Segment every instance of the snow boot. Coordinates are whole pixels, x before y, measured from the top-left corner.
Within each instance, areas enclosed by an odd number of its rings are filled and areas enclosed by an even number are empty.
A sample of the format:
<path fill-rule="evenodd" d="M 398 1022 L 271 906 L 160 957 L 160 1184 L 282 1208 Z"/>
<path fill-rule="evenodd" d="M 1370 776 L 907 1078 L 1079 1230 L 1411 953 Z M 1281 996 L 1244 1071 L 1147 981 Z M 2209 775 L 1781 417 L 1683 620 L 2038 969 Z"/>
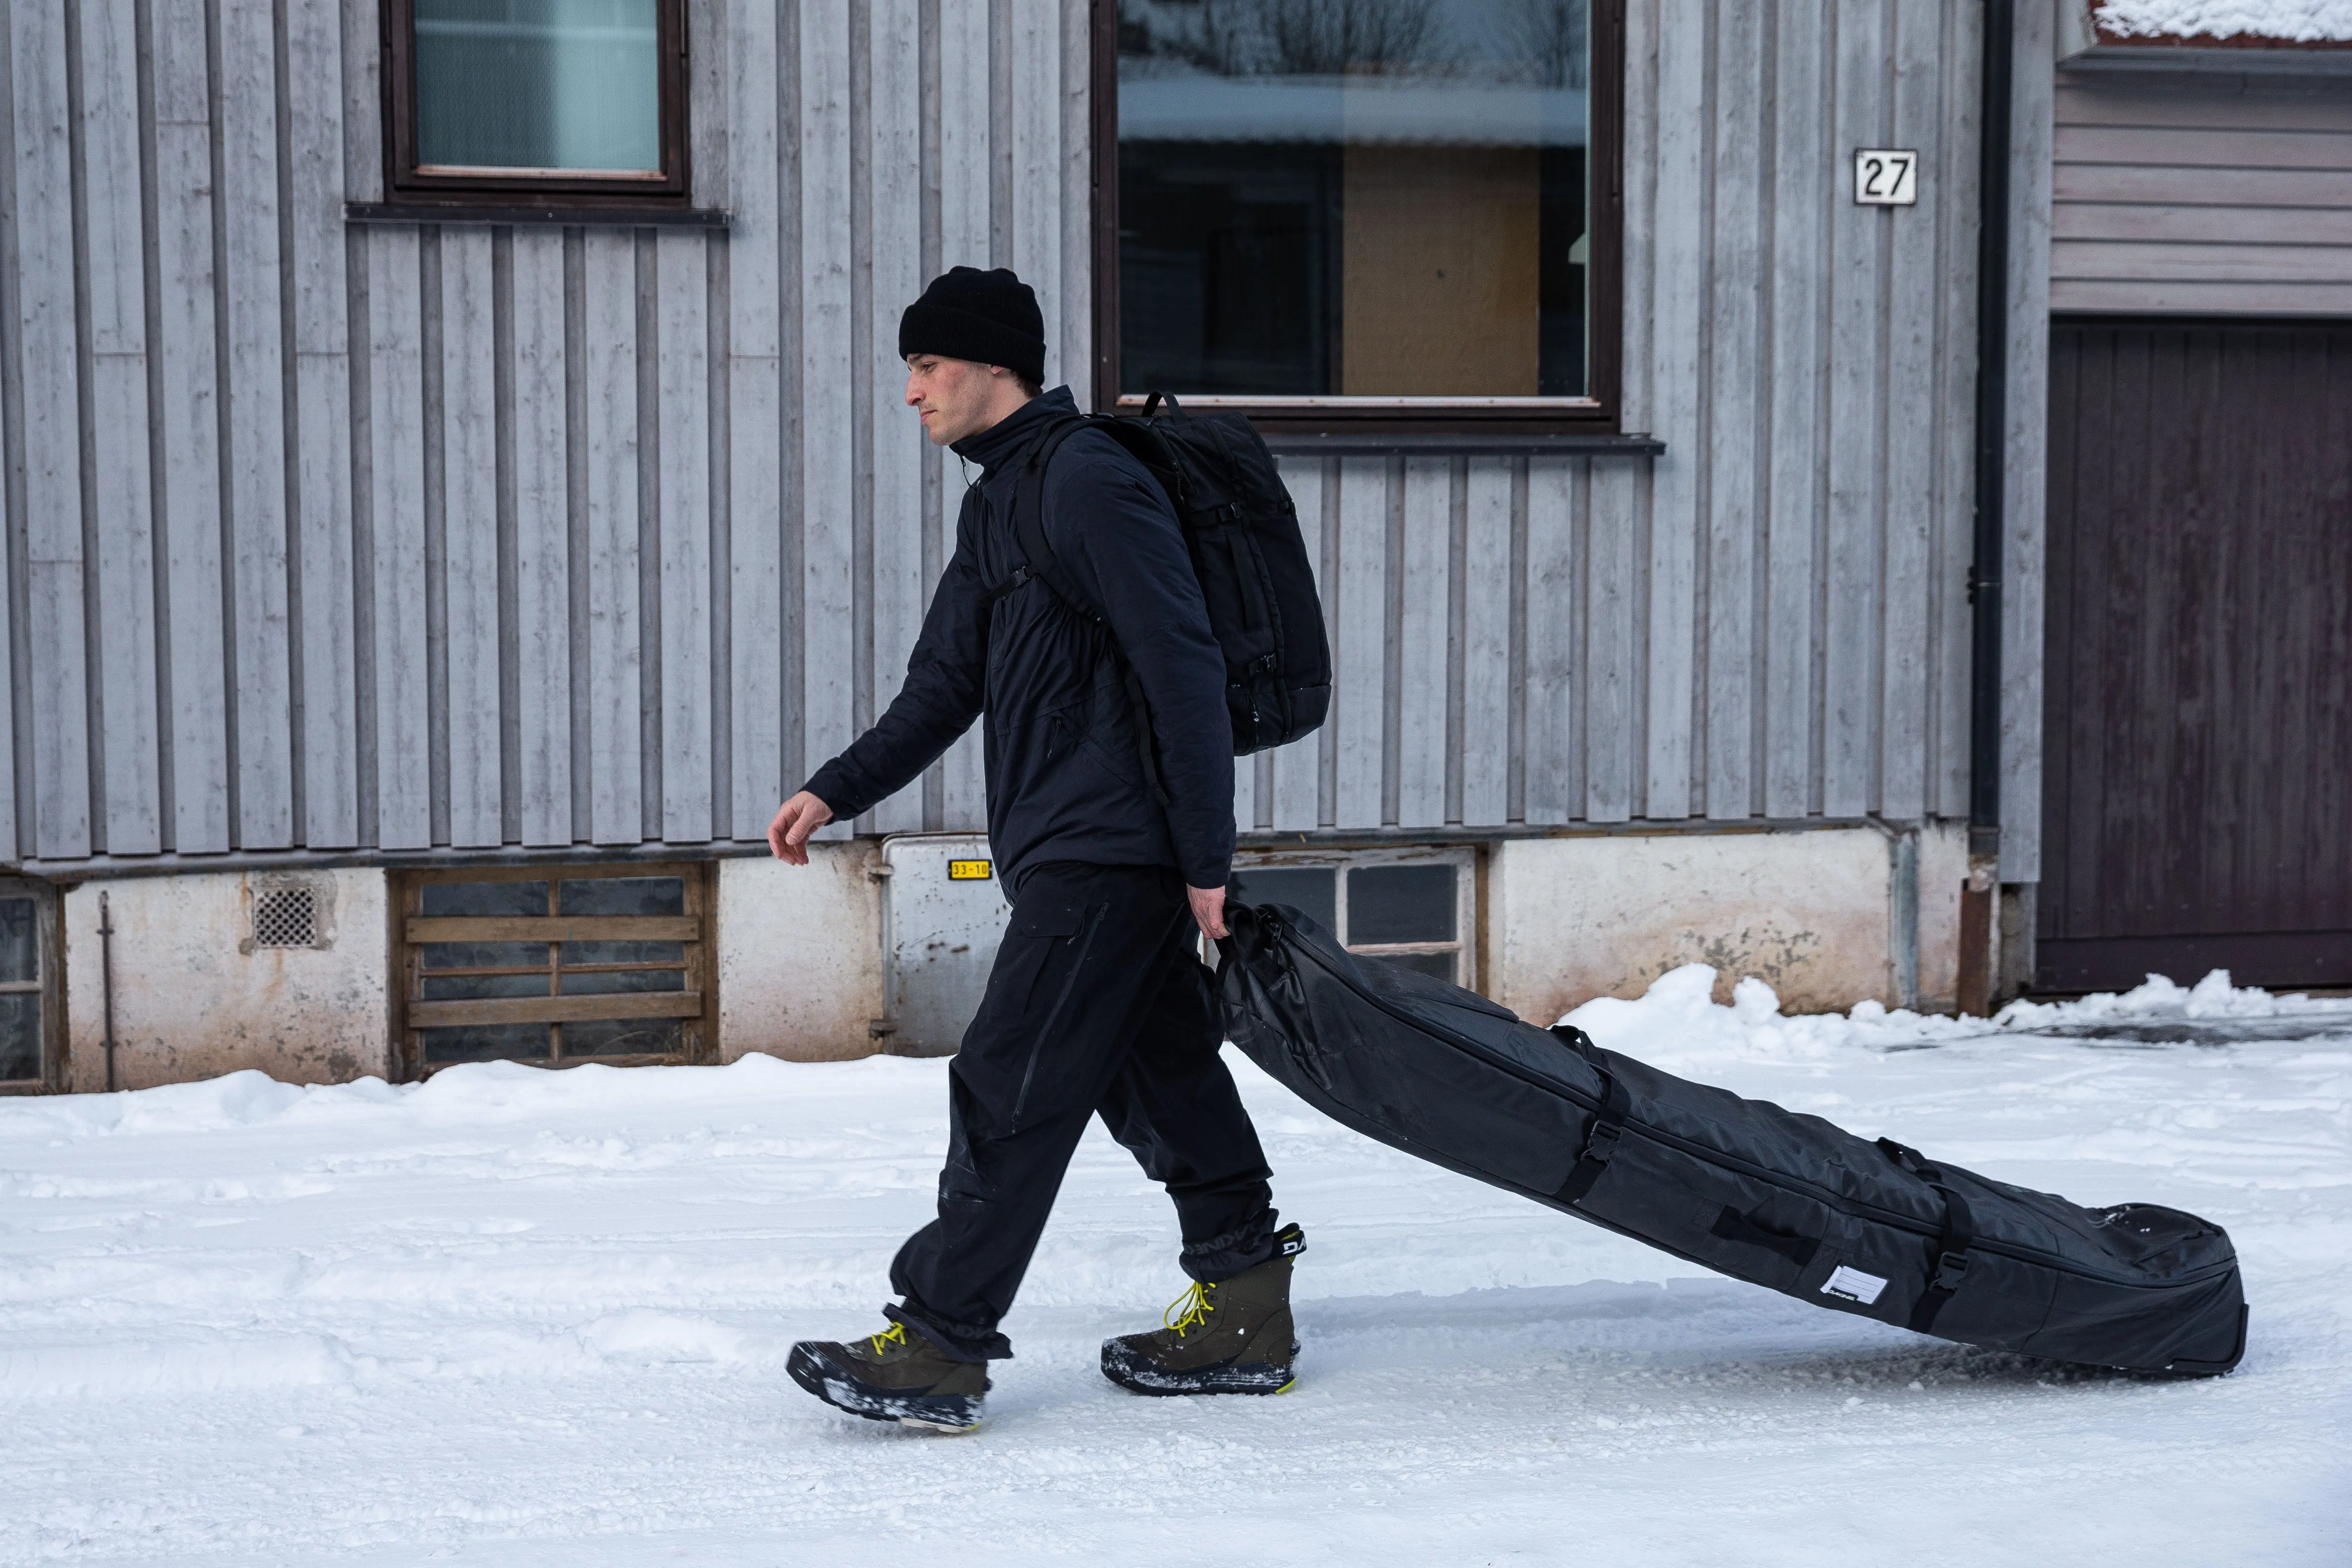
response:
<path fill-rule="evenodd" d="M 1306 1247 L 1302 1230 L 1292 1224 L 1276 1236 L 1276 1256 L 1225 1282 L 1197 1282 L 1165 1312 L 1161 1330 L 1107 1340 L 1102 1346 L 1101 1367 L 1108 1379 L 1139 1394 L 1276 1394 L 1287 1391 L 1295 1380 L 1293 1366 L 1298 1350 L 1288 1300 L 1293 1258 Z"/>
<path fill-rule="evenodd" d="M 929 1341 L 896 1323 L 883 1331 L 856 1342 L 799 1342 L 790 1351 L 786 1370 L 796 1384 L 826 1403 L 865 1418 L 945 1433 L 967 1433 L 980 1423 L 983 1397 L 991 1385 L 983 1364 L 952 1360 Z"/>

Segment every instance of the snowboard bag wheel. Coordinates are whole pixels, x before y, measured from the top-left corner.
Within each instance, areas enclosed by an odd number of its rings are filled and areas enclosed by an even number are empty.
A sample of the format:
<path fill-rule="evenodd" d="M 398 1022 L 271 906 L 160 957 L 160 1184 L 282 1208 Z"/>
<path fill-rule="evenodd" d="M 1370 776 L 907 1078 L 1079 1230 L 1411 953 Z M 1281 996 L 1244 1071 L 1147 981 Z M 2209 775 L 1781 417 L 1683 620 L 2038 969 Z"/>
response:
<path fill-rule="evenodd" d="M 1675 1077 L 1601 1047 L 1571 1026 L 1537 1027 L 1477 994 L 1402 967 L 1351 954 L 1313 920 L 1288 905 L 1229 902 L 1216 984 L 1227 1037 L 1266 1072 L 1339 1122 L 1396 1149 L 1535 1200 L 1721 1273 L 1809 1301 L 1956 1342 L 2064 1362 L 2176 1376 L 2227 1373 L 2243 1354 L 2246 1310 L 2234 1248 L 2221 1227 L 2179 1210 L 2138 1203 L 2092 1209 L 1942 1163 L 1890 1140 L 1866 1141 L 1821 1119 Z"/>

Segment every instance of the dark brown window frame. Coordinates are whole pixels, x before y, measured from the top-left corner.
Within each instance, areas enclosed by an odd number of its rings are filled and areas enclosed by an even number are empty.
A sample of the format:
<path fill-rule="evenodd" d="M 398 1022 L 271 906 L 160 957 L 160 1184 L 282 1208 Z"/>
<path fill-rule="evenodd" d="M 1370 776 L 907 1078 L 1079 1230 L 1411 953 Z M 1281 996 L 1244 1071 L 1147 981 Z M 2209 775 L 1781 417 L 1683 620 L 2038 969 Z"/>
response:
<path fill-rule="evenodd" d="M 1589 390 L 1584 398 L 1498 399 L 1465 398 L 1375 399 L 1334 396 L 1257 401 L 1221 395 L 1207 406 L 1244 415 L 1267 434 L 1346 434 L 1613 435 L 1622 429 L 1622 385 L 1625 0 L 1592 0 L 1589 153 Z M 1122 405 L 1118 374 L 1119 321 L 1117 0 L 1091 0 L 1092 180 L 1095 407 L 1124 414 L 1141 414 L 1141 397 Z"/>
<path fill-rule="evenodd" d="M 662 171 L 657 177 L 586 178 L 554 171 L 440 174 L 420 171 L 416 155 L 415 26 L 415 0 L 382 0 L 383 102 L 385 194 L 387 204 L 513 207 L 519 205 L 590 209 L 684 209 L 691 205 L 686 0 L 658 0 L 658 84 Z"/>
<path fill-rule="evenodd" d="M 37 971 L 34 982 L 8 983 L 4 989 L 12 992 L 28 992 L 40 996 L 42 1041 L 38 1073 L 31 1079 L 0 1080 L 0 1096 L 63 1092 L 69 1088 L 62 958 L 62 896 L 53 885 L 32 878 L 0 877 L 0 897 L 29 899 L 34 904 L 37 924 Z"/>

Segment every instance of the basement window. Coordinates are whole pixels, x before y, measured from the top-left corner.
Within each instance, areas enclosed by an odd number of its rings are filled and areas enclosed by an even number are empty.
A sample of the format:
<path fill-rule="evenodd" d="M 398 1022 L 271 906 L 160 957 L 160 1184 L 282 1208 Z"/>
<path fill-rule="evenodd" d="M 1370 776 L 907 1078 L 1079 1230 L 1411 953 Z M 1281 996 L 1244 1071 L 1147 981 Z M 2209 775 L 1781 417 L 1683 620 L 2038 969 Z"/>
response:
<path fill-rule="evenodd" d="M 1238 857 L 1233 880 L 1243 901 L 1291 904 L 1335 933 L 1349 952 L 1388 962 L 1468 988 L 1476 985 L 1475 849 L 1324 852 L 1282 852 Z"/>
<path fill-rule="evenodd" d="M 508 868 L 407 873 L 400 889 L 403 929 L 401 990 L 404 1067 L 412 1080 L 457 1063 L 504 1059 L 555 1068 L 592 1059 L 615 1065 L 708 1060 L 710 1037 L 708 867 L 684 864 L 602 868 Z"/>
<path fill-rule="evenodd" d="M 51 993 L 58 967 L 56 961 L 55 895 L 42 885 L 0 878 L 0 1094 L 38 1092 L 57 1087 L 61 1011 Z"/>

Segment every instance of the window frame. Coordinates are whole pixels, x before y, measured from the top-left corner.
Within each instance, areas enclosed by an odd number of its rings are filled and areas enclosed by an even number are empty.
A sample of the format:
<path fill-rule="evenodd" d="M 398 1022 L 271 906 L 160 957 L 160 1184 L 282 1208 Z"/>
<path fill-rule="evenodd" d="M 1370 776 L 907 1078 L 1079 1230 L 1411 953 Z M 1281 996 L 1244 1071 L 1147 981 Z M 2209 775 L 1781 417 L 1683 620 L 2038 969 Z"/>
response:
<path fill-rule="evenodd" d="M 502 171 L 479 174 L 430 173 L 417 162 L 415 27 L 415 0 L 382 0 L 383 121 L 385 201 L 446 205 L 509 207 L 520 205 L 591 209 L 683 209 L 691 205 L 687 0 L 657 0 L 657 89 L 662 170 L 658 176 L 620 178 L 572 175 L 557 171 Z"/>
<path fill-rule="evenodd" d="M 1336 933 L 1349 952 L 1373 958 L 1453 951 L 1458 952 L 1455 984 L 1479 991 L 1482 974 L 1478 913 L 1480 850 L 1476 845 L 1407 845 L 1360 848 L 1261 848 L 1245 846 L 1236 849 L 1233 868 L 1239 877 L 1256 870 L 1330 868 L 1338 873 L 1333 895 L 1341 930 Z M 1455 939 L 1444 942 L 1360 943 L 1348 942 L 1348 873 L 1368 866 L 1448 864 L 1455 868 Z"/>
<path fill-rule="evenodd" d="M 716 876 L 709 861 L 603 860 L 448 867 L 395 871 L 391 890 L 394 1066 L 400 1080 L 415 1083 L 460 1062 L 426 1063 L 419 1030 L 434 1026 L 433 1011 L 496 1002 L 562 1003 L 567 996 L 470 999 L 465 1002 L 427 1001 L 422 994 L 422 945 L 437 939 L 429 931 L 436 919 L 421 913 L 421 889 L 438 883 L 587 880 L 675 877 L 684 882 L 685 915 L 650 919 L 691 921 L 695 933 L 679 939 L 684 946 L 682 989 L 641 993 L 582 993 L 583 997 L 633 994 L 695 1001 L 698 1011 L 640 1015 L 674 1018 L 681 1028 L 677 1052 L 563 1054 L 559 1033 L 550 1057 L 500 1058 L 557 1070 L 593 1062 L 612 1066 L 706 1064 L 717 1061 Z M 499 921 L 545 919 L 549 924 L 585 925 L 645 917 L 573 916 L 570 917 L 480 917 Z M 646 940 L 620 935 L 562 937 L 549 932 L 546 941 Z M 651 969 L 668 966 L 646 963 L 624 967 Z M 530 1009 L 555 1014 L 557 1006 Z M 579 1022 L 549 1016 L 549 1023 Z"/>
<path fill-rule="evenodd" d="M 1625 0 L 1590 0 L 1591 50 L 1588 153 L 1588 390 L 1584 397 L 1310 396 L 1186 395 L 1181 387 L 1169 389 L 1187 409 L 1243 414 L 1265 434 L 1340 434 L 1617 435 L 1622 429 Z M 1119 387 L 1119 288 L 1117 0 L 1090 0 L 1091 180 L 1094 321 L 1094 407 L 1103 411 L 1141 416 L 1145 394 L 1122 394 Z"/>
<path fill-rule="evenodd" d="M 0 983 L 0 991 L 37 994 L 41 1004 L 40 1068 L 34 1078 L 0 1080 L 0 1097 L 61 1092 L 65 1088 L 67 1041 L 62 977 L 61 900 L 54 885 L 31 878 L 0 877 L 0 898 L 31 900 L 37 923 L 37 976 L 34 982 Z"/>

